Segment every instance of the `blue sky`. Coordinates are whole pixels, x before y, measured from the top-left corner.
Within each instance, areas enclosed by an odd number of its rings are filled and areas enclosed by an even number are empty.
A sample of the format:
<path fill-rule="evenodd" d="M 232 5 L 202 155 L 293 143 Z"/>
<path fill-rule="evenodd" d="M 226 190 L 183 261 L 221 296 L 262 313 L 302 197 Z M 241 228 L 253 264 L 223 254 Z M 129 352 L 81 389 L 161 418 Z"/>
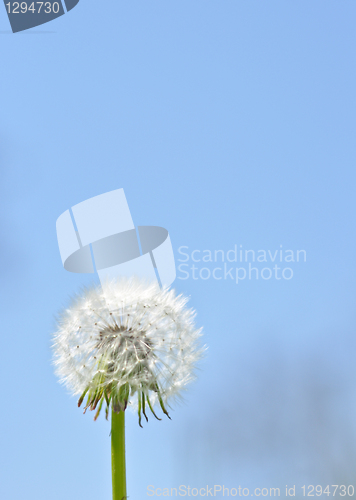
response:
<path fill-rule="evenodd" d="M 108 2 L 101 4 L 85 0 L 63 17 L 30 31 L 12 35 L 4 7 L 0 12 L 1 74 L 0 136 L 2 297 L 2 377 L 1 448 L 2 459 L 1 499 L 46 499 L 110 498 L 110 428 L 103 418 L 94 423 L 90 414 L 84 416 L 53 375 L 50 346 L 55 314 L 75 291 L 94 277 L 69 273 L 61 267 L 54 222 L 64 210 L 88 198 L 123 187 L 136 225 L 161 225 L 169 230 L 177 262 L 181 245 L 193 250 L 266 249 L 305 249 L 307 262 L 292 263 L 293 278 L 277 280 L 178 279 L 174 285 L 178 291 L 191 296 L 191 305 L 198 310 L 197 322 L 204 327 L 208 353 L 200 368 L 199 381 L 188 390 L 185 404 L 175 409 L 172 421 L 152 422 L 139 429 L 135 415 L 127 415 L 128 483 L 130 499 L 144 499 L 148 484 L 168 488 L 183 484 L 199 487 L 208 483 L 264 487 L 350 481 L 356 464 L 355 295 L 355 49 L 355 3 L 351 1 L 218 1 L 205 0 Z M 221 263 L 195 264 L 212 270 Z"/>

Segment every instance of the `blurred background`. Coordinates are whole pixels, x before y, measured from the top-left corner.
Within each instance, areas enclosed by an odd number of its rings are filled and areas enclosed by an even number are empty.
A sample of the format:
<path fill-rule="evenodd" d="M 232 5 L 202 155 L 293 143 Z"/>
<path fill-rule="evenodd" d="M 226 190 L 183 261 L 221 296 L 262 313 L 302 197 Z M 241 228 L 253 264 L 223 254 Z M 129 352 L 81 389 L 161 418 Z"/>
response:
<path fill-rule="evenodd" d="M 178 266 L 181 246 L 199 250 L 260 249 L 305 249 L 307 262 L 292 262 L 293 279 L 245 279 L 237 284 L 231 279 L 184 279 L 180 272 L 174 284 L 178 292 L 191 296 L 190 305 L 198 310 L 197 323 L 204 327 L 207 355 L 200 365 L 199 378 L 186 392 L 185 403 L 172 409 L 172 420 L 151 421 L 139 429 L 136 414 L 127 415 L 127 466 L 129 499 L 147 499 L 147 487 L 161 488 L 223 486 L 230 488 L 280 487 L 282 497 L 286 487 L 296 486 L 296 496 L 302 496 L 301 485 L 356 484 L 355 249 L 355 87 L 355 3 L 351 0 L 246 1 L 238 0 L 148 0 L 95 2 L 83 0 L 70 13 L 50 23 L 20 34 L 11 34 L 5 8 L 0 9 L 1 75 L 0 161 L 1 301 L 2 306 L 1 357 L 2 388 L 0 497 L 6 500 L 111 498 L 110 425 L 103 416 L 95 423 L 90 412 L 83 416 L 75 401 L 57 382 L 51 364 L 51 335 L 55 327 L 54 315 L 81 286 L 98 280 L 94 275 L 73 275 L 62 268 L 54 226 L 59 215 L 70 207 L 93 196 L 123 187 L 136 225 L 161 225 L 169 230 Z"/>

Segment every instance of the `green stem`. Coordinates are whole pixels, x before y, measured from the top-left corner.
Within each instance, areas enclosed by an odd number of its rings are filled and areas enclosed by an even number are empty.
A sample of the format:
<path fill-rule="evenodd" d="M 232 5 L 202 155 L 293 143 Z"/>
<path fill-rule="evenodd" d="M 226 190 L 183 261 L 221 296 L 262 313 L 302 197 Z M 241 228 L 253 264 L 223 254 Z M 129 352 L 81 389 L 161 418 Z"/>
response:
<path fill-rule="evenodd" d="M 118 414 L 112 410 L 111 446 L 112 472 L 112 480 L 113 500 L 127 500 L 126 491 L 126 477 L 125 454 L 125 412 L 121 410 Z"/>

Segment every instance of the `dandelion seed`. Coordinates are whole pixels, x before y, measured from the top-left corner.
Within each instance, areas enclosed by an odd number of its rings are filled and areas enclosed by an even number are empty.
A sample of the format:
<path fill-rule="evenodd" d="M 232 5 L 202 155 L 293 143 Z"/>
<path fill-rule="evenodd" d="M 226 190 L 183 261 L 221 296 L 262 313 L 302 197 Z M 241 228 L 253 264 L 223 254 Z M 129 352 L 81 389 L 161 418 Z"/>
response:
<path fill-rule="evenodd" d="M 56 372 L 60 379 L 74 395 L 79 395 L 78 407 L 87 398 L 84 410 L 97 410 L 94 419 L 98 418 L 103 404 L 106 403 L 106 416 L 110 405 L 115 413 L 127 410 L 127 406 L 137 410 L 140 426 L 142 415 L 148 420 L 146 411 L 148 407 L 153 415 L 158 418 L 153 407 L 158 406 L 170 419 L 167 408 L 175 398 L 179 397 L 187 384 L 195 378 L 194 374 L 196 363 L 201 357 L 204 349 L 200 345 L 201 329 L 196 329 L 194 322 L 195 312 L 186 308 L 187 299 L 181 295 L 176 296 L 174 290 L 160 289 L 158 285 L 145 283 L 135 279 L 123 279 L 107 283 L 104 290 L 100 287 L 92 287 L 74 299 L 70 307 L 64 310 L 59 317 L 53 344 Z M 181 347 L 183 341 L 184 351 Z"/>

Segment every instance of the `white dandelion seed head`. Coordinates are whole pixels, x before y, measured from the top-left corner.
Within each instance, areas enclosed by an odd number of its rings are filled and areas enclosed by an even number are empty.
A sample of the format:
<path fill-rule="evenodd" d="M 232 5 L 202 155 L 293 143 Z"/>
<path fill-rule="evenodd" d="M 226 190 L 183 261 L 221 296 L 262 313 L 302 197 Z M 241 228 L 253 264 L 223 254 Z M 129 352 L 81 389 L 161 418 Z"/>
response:
<path fill-rule="evenodd" d="M 69 307 L 62 311 L 57 320 L 57 330 L 54 336 L 53 349 L 56 372 L 60 379 L 74 395 L 81 395 L 79 406 L 86 394 L 88 398 L 86 408 L 94 409 L 98 406 L 97 417 L 105 400 L 108 411 L 109 402 L 115 411 L 125 410 L 127 405 L 138 409 L 141 420 L 141 409 L 146 418 L 145 407 L 146 402 L 156 417 L 153 407 L 159 405 L 166 414 L 165 404 L 169 404 L 175 397 L 179 397 L 187 384 L 195 378 L 194 374 L 197 361 L 201 358 L 204 350 L 200 343 L 201 329 L 197 329 L 194 322 L 195 312 L 185 307 L 188 299 L 181 295 L 177 296 L 174 290 L 162 289 L 156 284 L 148 283 L 135 279 L 121 279 L 105 283 L 105 287 L 96 286 L 86 289 L 83 294 L 76 296 Z"/>

